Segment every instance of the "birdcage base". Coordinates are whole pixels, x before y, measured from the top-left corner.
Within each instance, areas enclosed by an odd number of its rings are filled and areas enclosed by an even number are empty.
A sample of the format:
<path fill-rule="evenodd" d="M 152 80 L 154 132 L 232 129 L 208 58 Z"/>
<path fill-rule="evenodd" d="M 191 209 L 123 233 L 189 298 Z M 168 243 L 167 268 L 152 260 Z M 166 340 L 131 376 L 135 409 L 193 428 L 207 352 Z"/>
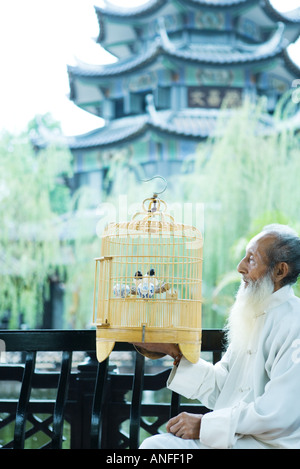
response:
<path fill-rule="evenodd" d="M 106 359 L 107 359 L 110 354 L 112 351 L 115 345 L 115 342 L 106 341 L 102 341 L 97 339 L 96 346 L 96 355 L 98 362 L 102 362 Z"/>
<path fill-rule="evenodd" d="M 200 352 L 201 344 L 194 344 L 182 343 L 178 343 L 181 352 L 186 359 L 192 363 L 197 363 L 200 357 Z"/>
<path fill-rule="evenodd" d="M 97 358 L 99 362 L 104 361 L 110 354 L 114 347 L 116 341 L 120 342 L 139 343 L 174 343 L 178 344 L 182 353 L 189 362 L 195 363 L 199 360 L 201 345 L 201 329 L 192 330 L 175 328 L 175 329 L 163 330 L 159 328 L 152 328 L 144 326 L 144 327 L 128 328 L 104 327 L 97 327 L 96 337 L 97 339 Z M 146 351 L 142 351 L 143 355 L 153 359 L 163 356 L 159 354 L 156 356 Z"/>

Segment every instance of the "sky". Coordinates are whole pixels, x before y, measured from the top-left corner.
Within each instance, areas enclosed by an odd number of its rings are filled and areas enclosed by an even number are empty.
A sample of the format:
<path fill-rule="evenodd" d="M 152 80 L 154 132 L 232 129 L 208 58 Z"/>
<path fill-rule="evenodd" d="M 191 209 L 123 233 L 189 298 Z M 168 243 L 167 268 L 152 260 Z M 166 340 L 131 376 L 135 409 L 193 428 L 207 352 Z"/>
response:
<path fill-rule="evenodd" d="M 86 132 L 101 126 L 104 121 L 78 108 L 69 99 L 69 85 L 66 65 L 76 65 L 76 59 L 89 63 L 102 64 L 110 62 L 112 58 L 95 41 L 99 31 L 94 5 L 100 5 L 102 0 L 1 0 L 0 5 L 0 115 L 0 130 L 4 129 L 16 133 L 26 130 L 28 122 L 37 114 L 51 113 L 55 119 L 61 122 L 62 130 L 65 135 L 74 135 Z M 285 11 L 300 6 L 300 0 L 272 0 L 273 5 L 280 10 Z M 290 51 L 293 60 L 300 64 L 300 40 L 296 46 L 291 46 Z M 127 6 L 145 3 L 145 0 L 109 0 L 124 6 L 125 1 Z"/>

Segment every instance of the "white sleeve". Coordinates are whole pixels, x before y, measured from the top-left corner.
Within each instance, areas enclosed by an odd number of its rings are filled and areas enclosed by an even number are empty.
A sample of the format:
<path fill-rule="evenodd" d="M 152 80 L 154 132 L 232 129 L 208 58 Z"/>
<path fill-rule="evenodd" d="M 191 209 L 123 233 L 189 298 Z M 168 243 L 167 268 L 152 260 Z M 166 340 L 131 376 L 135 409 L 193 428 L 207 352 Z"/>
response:
<path fill-rule="evenodd" d="M 200 442 L 207 446 L 217 449 L 227 449 L 233 446 L 239 436 L 236 432 L 236 428 L 239 417 L 239 410 L 236 406 L 217 410 L 206 414 L 202 417 L 200 433 Z"/>
<path fill-rule="evenodd" d="M 216 401 L 222 388 L 228 374 L 228 362 L 229 352 L 226 352 L 222 360 L 215 365 L 200 359 L 197 364 L 192 364 L 183 357 L 178 367 L 174 367 L 171 373 L 167 384 L 168 388 L 190 399 L 197 399 L 209 409 L 213 409 Z M 222 409 L 207 413 L 202 418 L 199 438 L 203 444 L 210 447 L 223 449 L 230 447 L 236 439 L 235 435 L 236 431 L 237 420 L 239 415 L 238 409 L 234 407 Z"/>
<path fill-rule="evenodd" d="M 190 399 L 198 399 L 204 405 L 210 409 L 213 409 L 228 373 L 228 352 L 226 352 L 221 361 L 214 365 L 202 359 L 201 359 L 195 364 L 191 363 L 183 357 L 182 358 L 178 366 L 173 368 L 167 383 L 167 387 L 173 391 Z"/>

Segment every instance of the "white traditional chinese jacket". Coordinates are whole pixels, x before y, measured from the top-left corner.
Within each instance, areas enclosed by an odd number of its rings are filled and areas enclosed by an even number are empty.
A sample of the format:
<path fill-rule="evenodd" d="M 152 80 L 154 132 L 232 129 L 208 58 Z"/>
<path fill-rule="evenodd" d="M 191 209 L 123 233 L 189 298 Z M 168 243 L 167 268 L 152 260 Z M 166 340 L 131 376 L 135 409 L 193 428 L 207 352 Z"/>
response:
<path fill-rule="evenodd" d="M 275 448 L 300 449 L 300 299 L 294 295 L 292 286 L 285 286 L 271 295 L 267 308 L 256 316 L 256 323 L 247 352 L 236 355 L 228 348 L 221 361 L 214 365 L 202 359 L 196 364 L 190 363 L 183 357 L 178 367 L 172 370 L 168 383 L 169 388 L 190 399 L 198 399 L 207 407 L 213 411 L 203 415 L 200 432 L 200 442 L 208 447 L 224 449 L 233 447 L 239 438 L 244 438 L 246 450 L 254 441 L 263 448 Z"/>

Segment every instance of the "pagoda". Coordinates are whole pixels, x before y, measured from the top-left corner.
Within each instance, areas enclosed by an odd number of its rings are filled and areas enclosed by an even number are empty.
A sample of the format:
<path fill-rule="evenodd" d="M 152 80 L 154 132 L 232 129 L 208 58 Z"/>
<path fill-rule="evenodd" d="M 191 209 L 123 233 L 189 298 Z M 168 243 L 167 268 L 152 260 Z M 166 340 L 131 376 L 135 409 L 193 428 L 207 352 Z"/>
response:
<path fill-rule="evenodd" d="M 125 162 L 139 164 L 147 177 L 157 174 L 167 177 L 180 171 L 183 162 L 194 155 L 199 142 L 211 135 L 221 112 L 233 112 L 247 96 L 253 99 L 266 95 L 268 111 L 271 115 L 279 98 L 293 86 L 293 81 L 300 77 L 299 67 L 292 61 L 287 51 L 288 46 L 298 39 L 300 32 L 300 8 L 283 14 L 276 10 L 268 0 L 151 0 L 135 8 L 126 9 L 106 2 L 103 7 L 95 6 L 99 27 L 98 43 L 116 58 L 115 62 L 104 65 L 94 65 L 82 63 L 68 67 L 70 98 L 77 106 L 103 119 L 105 123 L 89 133 L 68 138 L 68 144 L 74 155 L 75 188 L 85 184 L 101 187 L 115 153 L 121 154 Z"/>

